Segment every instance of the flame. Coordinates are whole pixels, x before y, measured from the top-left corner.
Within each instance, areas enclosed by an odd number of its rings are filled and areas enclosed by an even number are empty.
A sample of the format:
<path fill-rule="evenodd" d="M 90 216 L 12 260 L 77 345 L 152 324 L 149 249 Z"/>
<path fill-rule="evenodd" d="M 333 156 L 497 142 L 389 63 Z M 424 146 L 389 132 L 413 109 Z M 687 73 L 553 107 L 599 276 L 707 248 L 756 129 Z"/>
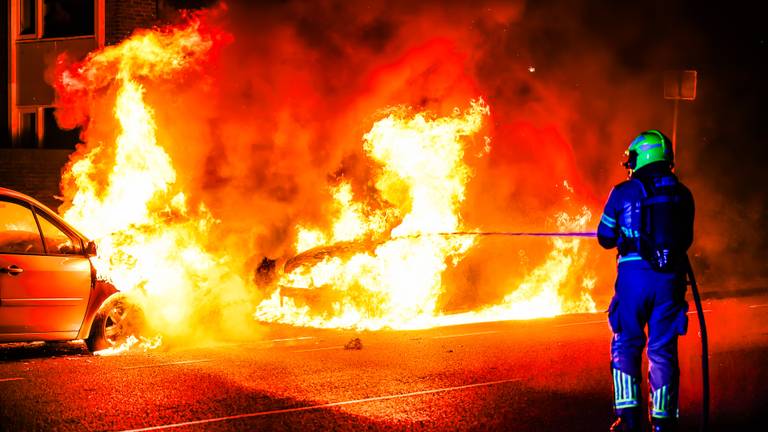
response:
<path fill-rule="evenodd" d="M 144 352 L 155 349 L 161 346 L 162 342 L 162 336 L 158 335 L 150 338 L 142 336 L 137 337 L 134 335 L 130 335 L 124 342 L 118 345 L 93 352 L 93 354 L 99 356 L 110 356 L 122 354 L 134 350 L 141 350 Z"/>
<path fill-rule="evenodd" d="M 156 114 L 147 101 L 147 85 L 199 70 L 226 38 L 191 15 L 183 25 L 138 32 L 122 43 L 92 53 L 83 62 L 61 69 L 56 85 L 59 101 L 72 122 L 84 122 L 90 129 L 104 125 L 98 108 L 109 104 L 118 134 L 111 140 L 87 138 L 66 167 L 62 184 L 64 218 L 97 242 L 99 254 L 93 261 L 100 277 L 111 281 L 119 290 L 136 295 L 152 325 L 170 336 L 195 336 L 214 314 L 222 320 L 232 316 L 224 310 L 234 304 L 246 304 L 256 320 L 304 326 L 407 329 L 492 320 L 529 318 L 595 310 L 590 294 L 595 281 L 593 276 L 573 277 L 585 259 L 578 239 L 553 239 L 547 260 L 521 281 L 509 280 L 509 293 L 498 304 L 459 314 L 447 314 L 439 308 L 446 270 L 456 267 L 477 243 L 473 236 L 446 236 L 433 234 L 473 230 L 461 219 L 461 209 L 472 173 L 467 154 L 481 158 L 492 150 L 489 136 L 478 137 L 491 111 L 483 99 L 471 101 L 468 108 L 443 117 L 402 107 L 389 108 L 362 138 L 362 148 L 374 166 L 372 182 L 364 187 L 343 178 L 330 187 L 334 220 L 326 227 L 297 222 L 295 250 L 303 253 L 288 261 L 275 289 L 252 308 L 250 273 L 242 270 L 248 252 L 228 253 L 217 248 L 210 235 L 221 223 L 201 200 L 191 201 L 163 141 L 159 138 Z M 563 230 L 584 229 L 591 216 L 585 208 L 579 215 L 558 214 L 557 225 Z M 137 346 L 153 348 L 161 343 L 159 338 L 139 339 L 134 336 L 123 344 L 109 349 L 102 354 L 116 354 Z M 577 299 L 563 290 L 576 284 Z"/>
<path fill-rule="evenodd" d="M 430 234 L 465 230 L 459 215 L 470 173 L 464 158 L 466 140 L 481 130 L 483 120 L 491 111 L 481 98 L 464 113 L 456 109 L 450 117 L 435 117 L 423 112 L 411 115 L 402 107 L 377 122 L 363 138 L 366 154 L 381 166 L 374 186 L 385 206 L 382 210 L 364 205 L 363 200 L 355 200 L 350 183 L 343 182 L 333 189 L 336 217 L 329 232 L 299 226 L 296 247 L 299 251 L 356 240 L 363 249 L 373 239 L 373 249 L 342 257 L 329 254 L 322 261 L 298 266 L 284 275 L 278 284 L 283 287 L 259 305 L 255 314 L 257 319 L 305 326 L 410 329 L 471 322 L 551 316 L 566 312 L 595 310 L 589 292 L 595 279 L 585 279 L 581 300 L 576 304 L 568 304 L 558 291 L 570 278 L 570 271 L 578 257 L 579 239 L 553 239 L 554 247 L 545 264 L 538 268 L 504 299 L 503 303 L 480 311 L 462 314 L 444 315 L 438 309 L 438 300 L 443 291 L 442 275 L 448 266 L 455 266 L 474 244 L 473 236 L 451 237 Z M 332 301 L 330 305 L 318 308 L 283 295 L 283 289 L 322 290 Z M 562 230 L 583 229 L 591 216 L 585 208 L 583 214 L 576 218 L 560 215 L 558 224 Z M 484 142 L 486 154 L 489 146 L 487 138 Z"/>
<path fill-rule="evenodd" d="M 185 25 L 137 33 L 122 43 L 90 54 L 82 63 L 62 72 L 58 88 L 63 103 L 107 97 L 114 90 L 114 115 L 120 131 L 114 142 L 89 142 L 74 155 L 64 174 L 63 188 L 70 204 L 62 216 L 97 242 L 98 255 L 92 260 L 100 278 L 112 282 L 120 291 L 132 293 L 154 325 L 166 334 L 177 336 L 189 333 L 195 319 L 215 289 L 229 289 L 236 292 L 246 285 L 227 270 L 228 258 L 210 252 L 208 233 L 218 222 L 203 204 L 190 208 L 185 192 L 177 184 L 177 174 L 170 156 L 158 141 L 155 113 L 145 100 L 141 80 L 160 80 L 170 78 L 195 66 L 207 59 L 216 41 L 215 34 L 204 30 L 198 17 L 191 15 Z M 123 344 L 104 351 L 109 354 L 126 351 L 139 342 L 134 335 Z M 139 344 L 152 349 L 161 343 L 158 338 Z M 232 293 L 219 294 L 219 300 Z"/>
<path fill-rule="evenodd" d="M 574 270 L 582 269 L 587 255 L 580 253 L 581 240 L 576 238 L 554 238 L 550 241 L 553 247 L 547 256 L 545 262 L 536 268 L 520 283 L 507 295 L 500 304 L 494 305 L 478 311 L 436 317 L 432 325 L 452 325 L 466 323 L 550 317 L 568 313 L 596 312 L 596 306 L 590 294 L 595 284 L 596 278 L 588 273 L 580 278 L 573 276 Z M 581 213 L 573 218 L 566 213 L 557 214 L 557 225 L 563 231 L 583 231 L 592 217 L 588 208 L 583 208 Z M 573 301 L 562 294 L 566 285 L 579 284 L 580 297 Z"/>

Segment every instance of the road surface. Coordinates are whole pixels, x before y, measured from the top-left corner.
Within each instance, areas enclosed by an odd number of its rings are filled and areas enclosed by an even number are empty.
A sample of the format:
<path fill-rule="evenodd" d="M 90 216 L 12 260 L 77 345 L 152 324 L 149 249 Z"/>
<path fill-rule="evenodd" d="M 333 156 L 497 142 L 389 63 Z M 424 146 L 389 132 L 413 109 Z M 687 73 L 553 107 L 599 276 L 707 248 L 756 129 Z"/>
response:
<path fill-rule="evenodd" d="M 612 420 L 608 343 L 611 336 L 603 314 L 585 314 L 527 321 L 498 322 L 413 331 L 352 332 L 275 326 L 247 341 L 209 343 L 198 346 L 164 346 L 157 350 L 107 357 L 88 355 L 82 343 L 0 345 L 0 424 L 3 430 L 167 430 L 182 431 L 303 430 L 446 430 L 605 431 Z M 761 430 L 768 402 L 768 295 L 705 301 L 710 332 L 712 380 L 712 430 Z M 681 430 L 696 430 L 698 423 L 700 382 L 698 325 L 693 314 L 688 335 L 681 340 Z M 362 350 L 343 348 L 353 337 L 362 340 Z"/>

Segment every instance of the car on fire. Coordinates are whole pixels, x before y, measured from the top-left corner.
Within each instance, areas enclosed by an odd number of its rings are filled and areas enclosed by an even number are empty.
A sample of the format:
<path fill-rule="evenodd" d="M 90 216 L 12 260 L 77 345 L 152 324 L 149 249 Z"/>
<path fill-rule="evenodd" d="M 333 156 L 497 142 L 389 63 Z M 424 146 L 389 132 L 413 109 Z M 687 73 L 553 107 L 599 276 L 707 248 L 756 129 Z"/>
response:
<path fill-rule="evenodd" d="M 123 293 L 118 292 L 111 284 L 99 280 L 91 260 L 96 254 L 96 246 L 49 208 L 29 196 L 0 187 L 0 342 L 61 341 L 84 339 L 89 349 L 95 351 L 120 344 L 138 328 L 143 319 L 141 310 L 136 303 Z"/>

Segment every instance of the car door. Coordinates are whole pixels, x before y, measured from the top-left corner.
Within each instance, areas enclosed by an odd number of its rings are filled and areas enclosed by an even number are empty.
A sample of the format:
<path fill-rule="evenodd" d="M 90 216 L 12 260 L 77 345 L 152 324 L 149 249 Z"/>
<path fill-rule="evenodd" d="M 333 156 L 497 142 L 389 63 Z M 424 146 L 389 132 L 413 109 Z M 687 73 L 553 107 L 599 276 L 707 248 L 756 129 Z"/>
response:
<path fill-rule="evenodd" d="M 41 338 L 46 339 L 55 338 L 51 333 L 60 333 L 60 338 L 68 338 L 77 332 L 82 324 L 91 289 L 91 271 L 90 262 L 83 252 L 82 240 L 57 224 L 53 218 L 28 203 L 8 198 L 0 198 L 0 333 L 19 335 L 18 340 Z"/>

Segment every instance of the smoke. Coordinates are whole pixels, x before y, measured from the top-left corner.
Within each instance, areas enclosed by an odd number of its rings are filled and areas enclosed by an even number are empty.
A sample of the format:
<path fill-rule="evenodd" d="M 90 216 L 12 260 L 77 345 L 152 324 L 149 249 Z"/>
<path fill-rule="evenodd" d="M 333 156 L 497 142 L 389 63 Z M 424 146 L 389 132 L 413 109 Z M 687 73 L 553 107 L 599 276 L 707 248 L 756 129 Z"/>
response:
<path fill-rule="evenodd" d="M 462 209 L 465 226 L 485 230 L 556 230 L 558 212 L 580 213 L 584 207 L 590 210 L 595 228 L 610 188 L 626 177 L 620 164 L 624 149 L 639 131 L 654 128 L 670 131 L 671 103 L 662 99 L 662 71 L 683 67 L 699 67 L 700 57 L 676 58 L 681 48 L 703 53 L 703 48 L 684 37 L 697 29 L 668 23 L 687 10 L 679 5 L 622 7 L 599 6 L 593 1 L 541 2 L 480 1 L 470 2 L 375 2 L 317 1 L 231 2 L 211 19 L 231 35 L 231 40 L 204 71 L 177 81 L 147 82 L 147 100 L 157 113 L 158 138 L 173 160 L 179 182 L 193 203 L 204 203 L 219 221 L 211 233 L 219 249 L 244 257 L 236 270 L 250 278 L 264 257 L 281 261 L 297 254 L 294 245 L 297 225 L 328 227 L 332 220 L 330 187 L 343 179 L 351 182 L 355 196 L 369 197 L 372 190 L 372 165 L 362 151 L 362 136 L 388 107 L 403 105 L 444 115 L 482 96 L 493 112 L 482 134 L 491 138 L 491 152 L 479 157 L 485 143 L 481 136 L 467 148 L 466 158 L 473 173 Z M 716 116 L 699 105 L 695 115 L 684 106 L 678 133 L 681 148 L 677 165 L 681 178 L 691 186 L 699 206 L 694 264 L 707 266 L 704 279 L 724 272 L 723 255 L 741 263 L 741 275 L 762 274 L 765 262 L 742 260 L 749 232 L 738 232 L 735 227 L 765 221 L 765 195 L 746 194 L 737 206 L 724 206 L 739 183 L 721 184 L 715 160 L 703 150 L 711 147 L 709 130 L 700 123 Z M 443 307 L 454 311 L 496 302 L 544 258 L 552 246 L 544 239 L 484 240 L 449 274 Z M 596 299 L 600 305 L 611 293 L 613 271 L 612 252 L 599 251 L 592 244 L 581 251 L 591 258 L 580 269 L 597 275 Z M 713 89 L 702 70 L 701 99 Z M 653 11 L 662 17 L 645 26 L 640 19 Z M 757 245 L 766 245 L 762 233 Z"/>

